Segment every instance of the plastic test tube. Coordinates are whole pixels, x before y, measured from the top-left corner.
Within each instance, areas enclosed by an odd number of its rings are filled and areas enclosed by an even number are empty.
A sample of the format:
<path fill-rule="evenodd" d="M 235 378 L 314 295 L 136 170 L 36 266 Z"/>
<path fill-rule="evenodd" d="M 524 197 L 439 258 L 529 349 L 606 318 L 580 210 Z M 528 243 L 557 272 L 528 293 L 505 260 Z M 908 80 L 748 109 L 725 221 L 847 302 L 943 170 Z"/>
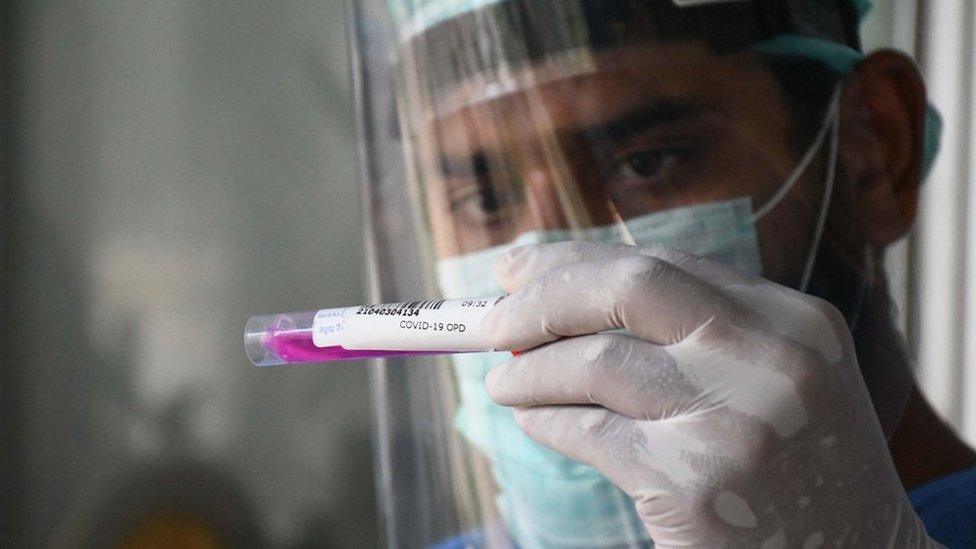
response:
<path fill-rule="evenodd" d="M 485 342 L 480 329 L 481 320 L 504 296 L 448 300 L 434 300 L 346 307 L 307 312 L 261 315 L 250 318 L 245 328 L 245 350 L 250 361 L 256 366 L 263 366 L 397 356 L 494 351 Z"/>

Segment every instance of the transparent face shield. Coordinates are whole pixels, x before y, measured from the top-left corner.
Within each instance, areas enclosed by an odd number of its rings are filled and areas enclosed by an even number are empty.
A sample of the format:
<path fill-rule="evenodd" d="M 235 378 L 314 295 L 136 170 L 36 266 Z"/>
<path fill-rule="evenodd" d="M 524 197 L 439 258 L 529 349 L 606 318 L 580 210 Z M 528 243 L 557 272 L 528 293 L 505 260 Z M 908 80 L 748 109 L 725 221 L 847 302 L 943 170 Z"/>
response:
<path fill-rule="evenodd" d="M 349 4 L 360 129 L 372 301 L 501 295 L 491 275 L 491 261 L 513 245 L 578 240 L 672 247 L 704 256 L 829 299 L 856 324 L 873 285 L 872 256 L 864 242 L 852 188 L 843 171 L 841 77 L 827 62 L 753 46 L 789 32 L 852 46 L 853 9 L 820 9 L 826 2 L 714 2 L 565 0 L 449 1 L 365 0 Z M 594 470 L 533 443 L 516 427 L 511 411 L 492 403 L 484 388 L 484 374 L 509 355 L 475 353 L 460 356 L 390 359 L 374 369 L 379 493 L 387 542 L 398 546 L 639 547 L 651 544 L 627 497 Z M 898 410 L 905 390 L 893 382 L 886 399 Z"/>

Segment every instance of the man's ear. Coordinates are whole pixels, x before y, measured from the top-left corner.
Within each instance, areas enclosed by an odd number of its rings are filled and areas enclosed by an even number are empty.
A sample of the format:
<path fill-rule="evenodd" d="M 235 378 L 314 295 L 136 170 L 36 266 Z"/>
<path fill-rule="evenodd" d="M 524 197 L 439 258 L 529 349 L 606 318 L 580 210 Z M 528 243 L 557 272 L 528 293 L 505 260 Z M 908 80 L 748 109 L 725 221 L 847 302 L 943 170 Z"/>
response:
<path fill-rule="evenodd" d="M 877 247 L 886 246 L 908 233 L 915 219 L 920 187 L 925 135 L 926 93 L 925 85 L 914 61 L 900 52 L 892 50 L 881 50 L 866 57 L 845 79 L 841 108 L 841 134 L 840 153 L 842 169 L 852 184 L 854 207 L 860 218 L 867 243 Z"/>

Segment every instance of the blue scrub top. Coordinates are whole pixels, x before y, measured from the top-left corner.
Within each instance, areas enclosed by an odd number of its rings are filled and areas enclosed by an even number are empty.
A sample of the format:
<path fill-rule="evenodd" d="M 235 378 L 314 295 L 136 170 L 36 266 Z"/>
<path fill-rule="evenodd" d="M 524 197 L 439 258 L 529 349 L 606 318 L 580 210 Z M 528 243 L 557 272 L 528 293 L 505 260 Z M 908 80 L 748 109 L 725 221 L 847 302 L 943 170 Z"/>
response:
<path fill-rule="evenodd" d="M 908 492 L 908 496 L 916 512 L 922 520 L 930 537 L 941 543 L 950 549 L 961 549 L 976 548 L 976 468 L 942 477 Z M 470 549 L 484 547 L 484 539 L 480 532 L 473 532 L 431 546 L 431 549 Z"/>
<path fill-rule="evenodd" d="M 976 548 L 976 468 L 938 478 L 907 493 L 915 510 L 924 523 L 930 536 L 950 549 Z"/>

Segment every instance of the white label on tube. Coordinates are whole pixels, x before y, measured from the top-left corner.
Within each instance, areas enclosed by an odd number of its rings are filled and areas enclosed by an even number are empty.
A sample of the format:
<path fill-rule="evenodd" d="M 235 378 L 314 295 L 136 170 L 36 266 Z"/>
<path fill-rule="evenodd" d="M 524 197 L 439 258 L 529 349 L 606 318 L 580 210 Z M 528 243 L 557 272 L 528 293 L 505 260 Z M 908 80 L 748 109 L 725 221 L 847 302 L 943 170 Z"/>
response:
<path fill-rule="evenodd" d="M 319 310 L 313 321 L 313 342 L 318 347 L 341 346 L 346 349 L 357 350 L 450 351 L 486 351 L 491 350 L 482 335 L 480 327 L 482 319 L 503 297 L 497 297 L 420 301 Z"/>

